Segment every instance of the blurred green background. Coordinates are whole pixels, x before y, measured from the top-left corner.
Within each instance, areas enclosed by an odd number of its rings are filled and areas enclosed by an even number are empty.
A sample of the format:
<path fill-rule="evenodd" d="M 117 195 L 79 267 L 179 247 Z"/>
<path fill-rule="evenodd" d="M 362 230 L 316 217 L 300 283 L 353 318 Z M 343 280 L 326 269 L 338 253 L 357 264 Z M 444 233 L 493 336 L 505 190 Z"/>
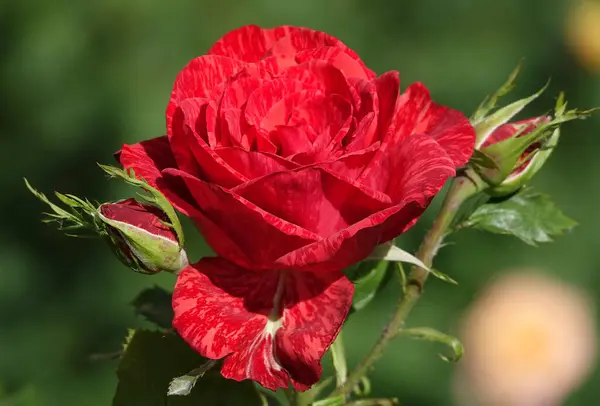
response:
<path fill-rule="evenodd" d="M 550 88 L 523 116 L 542 114 L 550 109 L 559 90 L 565 90 L 571 107 L 600 107 L 600 76 L 567 45 L 564 31 L 570 4 L 567 0 L 448 0 L 308 0 L 298 1 L 270 0 L 222 1 L 186 0 L 167 2 L 104 0 L 80 1 L 5 0 L 0 3 L 0 163 L 0 207 L 3 214 L 0 229 L 0 381 L 8 393 L 28 384 L 35 389 L 35 405 L 109 405 L 115 385 L 114 362 L 89 362 L 89 354 L 117 350 L 128 327 L 140 325 L 129 304 L 139 290 L 156 283 L 169 288 L 174 280 L 167 276 L 148 277 L 127 272 L 99 241 L 70 239 L 39 222 L 43 206 L 24 189 L 23 175 L 45 193 L 57 190 L 104 201 L 129 196 L 133 191 L 106 179 L 94 163 L 112 163 L 112 153 L 124 144 L 164 134 L 164 111 L 175 75 L 190 59 L 205 52 L 214 41 L 229 30 L 248 23 L 270 26 L 287 24 L 307 26 L 334 34 L 354 49 L 376 73 L 399 69 L 403 88 L 415 81 L 425 82 L 436 101 L 471 114 L 483 97 L 496 89 L 523 56 L 525 69 L 508 101 L 532 93 L 552 77 Z M 599 217 L 596 213 L 600 204 L 600 115 L 565 125 L 559 147 L 533 186 L 552 195 L 557 204 L 580 223 L 575 231 L 552 244 L 533 249 L 515 239 L 469 231 L 452 238 L 456 244 L 440 252 L 437 266 L 460 282 L 459 288 L 433 280 L 410 320 L 410 325 L 429 325 L 445 331 L 455 332 L 461 314 L 492 275 L 510 266 L 538 265 L 598 297 L 600 293 Z M 439 360 L 434 345 L 403 340 L 395 342 L 372 375 L 373 394 L 399 397 L 405 405 L 450 405 L 452 366 Z M 388 316 L 398 292 L 392 283 L 372 305 L 349 321 L 345 336 L 352 365 L 374 341 Z M 566 401 L 568 406 L 591 405 L 600 396 L 600 371 Z M 399 240 L 404 248 L 416 247 L 435 210 L 435 203 L 415 228 Z M 202 239 L 188 231 L 188 238 L 199 247 Z M 0 405 L 21 404 L 17 401 L 0 401 Z"/>

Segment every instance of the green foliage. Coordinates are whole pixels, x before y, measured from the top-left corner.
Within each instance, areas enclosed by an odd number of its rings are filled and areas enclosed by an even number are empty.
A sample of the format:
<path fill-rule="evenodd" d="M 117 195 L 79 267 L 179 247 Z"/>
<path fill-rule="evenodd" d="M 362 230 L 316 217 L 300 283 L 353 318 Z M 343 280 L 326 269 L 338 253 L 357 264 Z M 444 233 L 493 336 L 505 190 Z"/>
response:
<path fill-rule="evenodd" d="M 577 223 L 563 214 L 546 195 L 534 192 L 530 189 L 525 189 L 509 198 L 500 200 L 491 200 L 474 211 L 467 221 L 463 223 L 460 227 L 470 227 L 499 234 L 513 235 L 526 243 L 534 246 L 538 243 L 548 242 L 552 241 L 552 237 L 556 237 L 573 228 Z"/>
<path fill-rule="evenodd" d="M 463 346 L 457 338 L 440 332 L 434 329 L 427 327 L 419 327 L 415 328 L 401 329 L 397 334 L 401 336 L 406 336 L 413 339 L 423 340 L 441 343 L 450 347 L 453 352 L 453 356 L 449 357 L 441 354 L 438 355 L 445 361 L 450 362 L 455 362 L 459 361 L 463 354 L 464 350 Z"/>
<path fill-rule="evenodd" d="M 173 295 L 161 287 L 155 286 L 154 287 L 145 289 L 133 300 L 132 304 L 137 315 L 141 315 L 149 321 L 160 327 L 167 329 L 172 328 L 173 312 L 171 301 Z"/>
<path fill-rule="evenodd" d="M 373 299 L 385 280 L 389 262 L 384 260 L 380 261 L 366 261 L 361 264 L 355 272 L 351 280 L 353 281 L 355 290 L 352 305 L 355 310 L 360 310 L 367 306 L 372 299 Z"/>
<path fill-rule="evenodd" d="M 0 406 L 36 406 L 41 404 L 39 398 L 36 394 L 34 389 L 32 385 L 28 385 L 21 388 L 14 392 L 10 393 L 5 393 L 0 385 Z"/>
<path fill-rule="evenodd" d="M 186 375 L 205 364 L 206 360 L 201 357 L 194 351 L 177 335 L 145 330 L 137 330 L 129 341 L 126 350 L 117 370 L 118 384 L 112 406 L 163 406 L 170 405 L 177 406 L 192 405 L 215 406 L 262 405 L 261 398 L 250 381 L 239 382 L 222 378 L 216 369 L 210 371 L 197 381 L 189 396 L 167 396 L 169 386 L 174 377 Z"/>
<path fill-rule="evenodd" d="M 312 404 L 312 406 L 341 406 L 345 404 L 345 398 L 342 394 L 338 396 L 332 397 L 317 401 Z"/>

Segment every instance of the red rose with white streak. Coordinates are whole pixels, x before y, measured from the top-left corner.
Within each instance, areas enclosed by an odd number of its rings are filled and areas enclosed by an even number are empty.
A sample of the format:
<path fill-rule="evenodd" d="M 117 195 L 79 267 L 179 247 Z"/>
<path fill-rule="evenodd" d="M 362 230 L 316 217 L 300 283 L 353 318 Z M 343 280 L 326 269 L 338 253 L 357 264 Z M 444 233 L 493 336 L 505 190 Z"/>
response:
<path fill-rule="evenodd" d="M 471 158 L 475 137 L 473 127 L 461 113 L 433 103 L 426 88 L 417 82 L 399 94 L 399 73 L 392 71 L 377 77 L 348 46 L 326 33 L 284 25 L 270 30 L 248 25 L 224 35 L 205 55 L 194 59 L 178 74 L 167 110 L 167 135 L 122 148 L 119 162 L 160 190 L 179 211 L 192 218 L 218 257 L 203 259 L 180 272 L 173 298 L 175 328 L 192 347 L 208 358 L 225 358 L 222 375 L 237 380 L 252 379 L 271 389 L 288 386 L 288 378 L 299 391 L 317 382 L 321 372 L 320 359 L 338 334 L 352 301 L 353 287 L 341 270 L 367 257 L 374 247 L 397 236 L 414 224 L 446 180 Z"/>

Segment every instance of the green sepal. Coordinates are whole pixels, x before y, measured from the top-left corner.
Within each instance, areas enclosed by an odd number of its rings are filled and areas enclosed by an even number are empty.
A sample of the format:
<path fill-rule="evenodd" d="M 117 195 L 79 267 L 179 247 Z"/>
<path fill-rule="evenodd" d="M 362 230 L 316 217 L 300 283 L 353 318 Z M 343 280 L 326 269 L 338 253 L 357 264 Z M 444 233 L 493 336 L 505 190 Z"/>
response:
<path fill-rule="evenodd" d="M 470 120 L 473 125 L 478 125 L 496 105 L 499 99 L 510 92 L 515 86 L 516 79 L 521 70 L 523 61 L 521 61 L 515 69 L 511 73 L 505 83 L 493 94 L 485 98 L 480 104 L 473 115 Z"/>
<path fill-rule="evenodd" d="M 100 208 L 97 214 L 106 224 L 119 231 L 124 241 L 131 250 L 133 259 L 141 268 L 149 273 L 154 273 L 162 271 L 172 272 L 176 273 L 188 265 L 187 254 L 182 248 L 179 242 L 162 236 L 153 234 L 137 226 L 121 221 L 110 219 L 102 215 Z"/>
<path fill-rule="evenodd" d="M 534 144 L 541 143 L 541 150 L 534 151 L 528 155 L 527 162 L 529 166 L 533 160 L 539 153 L 543 153 L 532 169 L 519 179 L 520 186 L 530 179 L 543 165 L 558 141 L 559 134 L 558 129 L 561 124 L 573 120 L 587 118 L 595 109 L 584 111 L 574 110 L 566 110 L 566 104 L 564 100 L 564 95 L 561 94 L 558 99 L 553 118 L 546 122 L 540 122 L 535 129 L 527 134 L 521 135 L 527 128 L 525 125 L 521 132 L 509 138 L 485 147 L 481 151 L 494 162 L 493 168 L 488 164 L 483 166 L 472 162 L 472 166 L 485 182 L 493 188 L 501 185 L 516 170 L 525 163 L 521 158 L 527 149 Z M 509 179 L 513 183 L 514 179 Z M 514 190 L 514 185 L 510 186 Z"/>
<path fill-rule="evenodd" d="M 107 235 L 106 227 L 99 218 L 97 212 L 97 206 L 86 200 L 82 199 L 70 194 L 63 194 L 55 191 L 55 196 L 66 206 L 66 210 L 50 201 L 46 195 L 33 188 L 26 178 L 24 178 L 25 185 L 33 195 L 50 207 L 51 212 L 44 213 L 43 223 L 54 223 L 58 225 L 58 230 L 65 231 L 66 236 L 77 237 L 94 237 Z"/>
<path fill-rule="evenodd" d="M 107 165 L 98 164 L 100 168 L 104 170 L 108 174 L 110 178 L 119 178 L 123 180 L 128 184 L 142 189 L 149 194 L 140 194 L 139 197 L 148 203 L 159 207 L 167 216 L 170 222 L 169 226 L 173 228 L 178 238 L 181 247 L 184 247 L 184 235 L 182 227 L 178 217 L 173 207 L 164 196 L 161 192 L 149 185 L 146 181 L 141 178 L 137 178 L 133 169 L 126 170 Z"/>
<path fill-rule="evenodd" d="M 476 133 L 476 140 L 475 149 L 480 149 L 490 135 L 500 126 L 508 122 L 529 104 L 536 99 L 546 90 L 549 85 L 549 80 L 541 89 L 532 95 L 512 103 L 496 111 L 478 123 L 474 125 Z"/>

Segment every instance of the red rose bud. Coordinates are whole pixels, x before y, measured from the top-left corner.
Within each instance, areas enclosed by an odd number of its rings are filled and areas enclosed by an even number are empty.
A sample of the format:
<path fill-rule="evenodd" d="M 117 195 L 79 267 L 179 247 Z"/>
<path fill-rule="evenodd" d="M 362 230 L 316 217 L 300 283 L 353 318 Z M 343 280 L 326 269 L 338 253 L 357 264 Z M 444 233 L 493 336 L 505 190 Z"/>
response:
<path fill-rule="evenodd" d="M 169 220 L 167 215 L 154 205 L 142 204 L 133 199 L 128 199 L 119 202 L 102 204 L 98 210 L 99 217 L 107 226 L 108 238 L 117 255 L 125 265 L 138 272 L 149 274 L 165 271 L 177 273 L 188 264 L 187 255 L 181 246 L 177 235 L 173 229 L 167 225 Z"/>
<path fill-rule="evenodd" d="M 553 116 L 538 117 L 511 123 L 510 120 L 544 91 L 546 86 L 531 96 L 514 102 L 491 113 L 500 97 L 507 93 L 512 87 L 519 69 L 518 67 L 511 75 L 506 83 L 494 94 L 483 102 L 470 120 L 476 131 L 475 151 L 470 161 L 470 165 L 484 182 L 489 186 L 486 191 L 489 195 L 498 196 L 506 195 L 516 191 L 532 178 L 545 162 L 558 141 L 560 124 L 576 119 L 586 118 L 593 111 L 566 110 L 566 104 L 563 93 L 558 98 Z"/>
<path fill-rule="evenodd" d="M 558 141 L 560 132 L 559 127 L 545 127 L 551 121 L 551 117 L 536 117 L 525 120 L 501 125 L 490 134 L 478 149 L 494 162 L 494 168 L 479 168 L 479 172 L 482 177 L 490 186 L 487 190 L 488 195 L 501 196 L 515 192 L 530 180 L 538 171 L 549 157 Z"/>

